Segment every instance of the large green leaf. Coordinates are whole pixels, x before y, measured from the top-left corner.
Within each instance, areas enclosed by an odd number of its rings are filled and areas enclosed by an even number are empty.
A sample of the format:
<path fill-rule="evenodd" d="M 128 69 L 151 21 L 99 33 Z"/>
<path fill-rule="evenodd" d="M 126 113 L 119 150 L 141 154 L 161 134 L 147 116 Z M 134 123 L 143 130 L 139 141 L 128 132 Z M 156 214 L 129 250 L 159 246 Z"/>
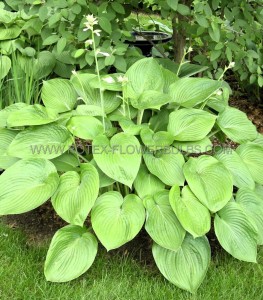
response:
<path fill-rule="evenodd" d="M 2 80 L 9 72 L 11 68 L 11 61 L 9 57 L 1 55 L 0 58 L 0 80 Z"/>
<path fill-rule="evenodd" d="M 204 139 L 197 141 L 190 141 L 186 142 L 176 141 L 173 142 L 173 146 L 179 150 L 182 151 L 190 153 L 202 153 L 207 152 L 212 150 L 213 146 L 212 142 L 211 141 L 208 137 L 205 137 Z"/>
<path fill-rule="evenodd" d="M 239 189 L 236 195 L 236 200 L 243 210 L 247 215 L 255 224 L 258 230 L 257 229 L 258 237 L 258 244 L 261 245 L 263 244 L 263 202 L 255 192 L 249 189 L 243 188 Z"/>
<path fill-rule="evenodd" d="M 8 155 L 15 157 L 22 158 L 28 158 L 32 157 L 43 158 L 51 159 L 59 156 L 68 150 L 73 143 L 73 139 L 70 133 L 64 126 L 60 125 L 53 123 L 55 124 L 50 124 L 29 128 L 17 134 L 17 135 L 9 146 L 7 151 Z"/>
<path fill-rule="evenodd" d="M 78 105 L 76 108 L 75 112 L 74 110 L 74 115 L 83 116 L 101 116 L 103 115 L 101 107 L 100 107 L 96 105 Z"/>
<path fill-rule="evenodd" d="M 154 196 L 157 192 L 162 190 L 165 188 L 165 184 L 156 177 L 149 172 L 145 165 L 141 165 L 140 169 L 136 178 L 134 182 L 134 187 L 139 197 L 142 199 L 147 196 Z"/>
<path fill-rule="evenodd" d="M 20 110 L 28 105 L 24 104 L 26 103 L 16 103 L 14 104 L 13 104 L 4 108 L 3 110 L 0 110 L 0 128 L 7 127 L 7 120 L 10 114 L 13 112 L 17 110 Z"/>
<path fill-rule="evenodd" d="M 80 168 L 82 173 L 78 174 L 77 172 L 71 171 L 65 173 L 61 176 L 58 188 L 56 192 L 52 197 L 52 203 L 58 215 L 63 219 L 72 225 L 76 225 L 83 226 L 84 223 L 90 211 L 93 206 L 98 195 L 99 189 L 99 178 L 98 173 L 96 169 L 93 165 L 89 164 L 81 164 Z"/>
<path fill-rule="evenodd" d="M 57 188 L 59 182 L 59 178 L 55 166 L 50 162 L 47 159 L 30 159 L 20 160 L 6 170 L 0 177 L 0 215 L 15 214 L 20 214 L 32 210 L 41 205 L 53 195 Z"/>
<path fill-rule="evenodd" d="M 47 109 L 43 106 L 38 104 L 33 104 L 35 105 L 30 105 L 23 108 L 19 110 L 14 111 L 10 113 L 7 119 L 7 125 L 10 127 L 22 126 L 37 125 L 41 125 L 51 123 L 55 121 L 58 117 L 55 111 Z"/>
<path fill-rule="evenodd" d="M 155 133 L 155 132 L 150 129 L 151 128 L 146 127 L 141 130 L 140 135 L 143 142 L 146 146 L 152 149 L 155 148 L 158 150 L 171 145 L 173 143 L 174 139 L 173 135 L 170 133 L 166 131 L 160 131 Z"/>
<path fill-rule="evenodd" d="M 59 172 L 62 172 L 75 171 L 79 165 L 79 161 L 76 154 L 68 153 L 66 152 L 59 156 L 51 160 L 51 161 L 55 166 Z"/>
<path fill-rule="evenodd" d="M 226 107 L 225 110 L 220 113 L 219 113 L 217 121 L 218 124 L 221 129 L 229 138 L 235 142 L 240 143 L 244 143 L 248 141 L 252 141 L 256 139 L 257 135 L 257 130 L 253 123 L 248 119 L 246 114 L 235 108 L 230 107 Z"/>
<path fill-rule="evenodd" d="M 38 56 L 35 60 L 34 58 L 33 71 L 33 73 L 34 79 L 38 80 L 43 78 L 47 76 L 51 73 L 54 68 L 56 63 L 56 59 L 54 54 L 48 51 L 41 51 L 43 52 L 39 52 Z M 32 59 L 31 62 L 32 64 Z"/>
<path fill-rule="evenodd" d="M 229 253 L 234 257 L 240 260 L 251 262 L 256 262 L 257 250 L 257 229 L 253 223 L 242 209 L 238 203 L 231 201 L 221 210 L 216 214 L 214 222 L 215 232 L 218 239 L 222 247 Z"/>
<path fill-rule="evenodd" d="M 254 181 L 247 167 L 243 161 L 237 153 L 232 149 L 230 149 L 230 151 L 223 150 L 215 154 L 215 158 L 217 159 L 224 164 L 225 167 L 229 170 L 232 175 L 233 179 L 233 183 L 237 188 L 247 187 L 251 189 L 254 189 L 255 185 Z"/>
<path fill-rule="evenodd" d="M 21 32 L 21 28 L 19 26 L 15 25 L 11 26 L 9 26 L 6 28 L 1 27 L 0 30 L 0 41 L 7 40 L 9 40 L 17 38 L 19 36 Z"/>
<path fill-rule="evenodd" d="M 147 152 L 143 155 L 143 157 L 147 167 L 152 174 L 156 176 L 164 183 L 171 186 L 176 184 L 182 186 L 184 183 L 183 166 L 185 162 L 183 155 L 174 147 L 170 147 L 165 149 L 156 151 L 155 153 Z"/>
<path fill-rule="evenodd" d="M 6 169 L 15 163 L 18 159 L 7 155 L 7 150 L 10 144 L 13 140 L 17 134 L 17 131 L 14 131 L 6 129 L 0 129 L 0 142 L 1 140 L 0 147 L 0 169 Z"/>
<path fill-rule="evenodd" d="M 77 137 L 82 138 L 80 139 L 92 140 L 97 136 L 101 134 L 103 134 L 104 130 L 102 123 L 96 118 L 91 116 L 72 116 L 67 124 L 67 127 L 72 134 Z"/>
<path fill-rule="evenodd" d="M 211 224 L 211 218 L 209 210 L 199 202 L 195 195 L 192 192 L 188 186 L 184 186 L 181 192 L 179 186 L 176 185 L 170 190 L 169 199 L 171 206 L 184 229 L 190 233 L 195 237 L 202 236 L 206 234 L 210 230 Z"/>
<path fill-rule="evenodd" d="M 181 106 L 189 108 L 194 106 L 205 101 L 211 96 L 222 86 L 222 82 L 209 79 L 205 78 L 181 78 L 174 83 L 170 86 L 169 93 L 172 99 L 172 101 Z"/>
<path fill-rule="evenodd" d="M 91 217 L 92 226 L 96 234 L 101 242 L 108 251 L 119 247 L 131 240 L 138 234 L 142 227 L 145 220 L 145 210 L 141 199 L 137 196 L 133 194 L 127 195 L 124 199 L 120 193 L 116 192 L 107 192 L 98 198 L 92 210 Z"/>
<path fill-rule="evenodd" d="M 230 173 L 223 164 L 214 158 L 210 156 L 203 155 L 197 158 L 190 158 L 184 166 L 183 171 L 186 179 L 190 188 L 196 196 L 201 203 L 207 207 L 210 211 L 215 212 L 223 208 L 232 197 L 233 185 L 232 175 Z"/>
<path fill-rule="evenodd" d="M 98 173 L 99 177 L 99 184 L 100 188 L 107 187 L 111 185 L 115 182 L 115 180 L 109 177 L 99 168 L 94 159 L 93 158 L 90 162 L 96 169 Z"/>
<path fill-rule="evenodd" d="M 154 196 L 149 196 L 144 199 L 144 204 L 146 208 L 146 219 L 145 228 L 148 233 L 155 242 L 164 248 L 176 251 L 181 246 L 185 236 L 185 231 L 178 220 L 169 202 L 169 191 L 167 190 L 156 192 Z"/>
<path fill-rule="evenodd" d="M 259 145 L 252 143 L 248 143 L 246 144 L 240 145 L 236 150 L 236 151 L 244 162 L 248 168 L 255 182 L 260 183 L 258 184 L 263 184 L 263 148 Z"/>
<path fill-rule="evenodd" d="M 87 231 L 87 229 L 74 225 L 68 225 L 57 231 L 52 240 L 48 251 L 45 263 L 45 269 L 44 269 L 46 280 L 53 282 L 66 282 L 75 279 L 87 271 L 94 261 L 97 253 L 98 243 L 94 235 Z"/>
<path fill-rule="evenodd" d="M 205 111 L 197 109 L 189 109 L 185 108 L 187 109 L 182 109 L 172 112 L 169 116 L 168 132 L 169 132 L 173 135 L 175 140 L 180 141 L 198 141 L 206 137 L 206 136 L 211 130 L 214 125 L 216 118 L 217 117 Z"/>
<path fill-rule="evenodd" d="M 156 262 L 157 266 L 164 277 L 175 285 L 192 293 L 195 293 L 198 288 L 201 284 L 207 272 L 210 263 L 211 257 L 211 252 L 209 243 L 206 237 L 201 237 L 194 239 L 191 235 L 187 234 L 180 249 L 176 251 L 173 251 L 163 248 L 157 244 L 154 244 L 152 249 L 155 262 Z"/>
<path fill-rule="evenodd" d="M 82 100 L 88 105 L 92 105 L 97 106 L 101 111 L 101 100 L 100 93 L 99 89 L 94 89 L 96 88 L 91 87 L 90 82 L 92 79 L 96 77 L 96 75 L 92 74 L 80 74 L 76 73 L 78 74 L 73 75 L 71 79 L 71 81 L 77 93 Z M 104 91 L 103 94 L 104 110 L 106 114 L 108 114 L 112 112 L 119 107 L 121 103 L 121 99 L 116 95 L 119 95 L 115 92 L 109 91 Z"/>
<path fill-rule="evenodd" d="M 46 81 L 43 82 L 43 86 L 41 96 L 44 103 L 46 107 L 54 110 L 55 111 L 60 113 L 72 110 L 74 107 L 77 101 L 77 94 L 73 86 L 69 80 L 65 79 L 55 78 L 57 79 L 53 79 Z"/>
<path fill-rule="evenodd" d="M 162 106 L 170 102 L 170 96 L 159 91 L 152 90 L 148 90 L 146 91 L 145 91 L 137 98 L 131 100 L 131 105 L 136 108 L 140 110 L 149 109 L 160 109 L 161 107 Z"/>
<path fill-rule="evenodd" d="M 261 146 L 262 148 L 263 146 L 263 134 L 258 133 L 257 138 L 254 140 L 252 142 L 257 144 Z"/>
<path fill-rule="evenodd" d="M 108 138 L 102 135 L 97 137 L 93 140 L 93 152 L 94 158 L 97 164 L 102 171 L 107 175 L 115 180 L 131 187 L 138 173 L 141 161 L 141 150 L 139 141 L 133 136 L 123 133 L 119 133 L 114 135 L 110 141 Z"/>
<path fill-rule="evenodd" d="M 149 90 L 156 91 L 162 91 L 164 86 L 164 79 L 161 67 L 154 58 L 143 58 L 132 65 L 127 71 L 126 76 L 128 78 L 128 82 L 126 86 L 127 96 L 128 97 L 133 99 L 137 99 L 142 93 Z"/>
<path fill-rule="evenodd" d="M 96 74 L 92 79 L 91 79 L 89 83 L 92 88 L 100 89 L 101 87 L 103 90 L 114 91 L 122 91 L 122 84 L 119 78 L 121 78 L 123 74 L 119 73 L 114 73 L 116 74 L 108 74 L 100 76 L 100 81 L 99 78 Z"/>

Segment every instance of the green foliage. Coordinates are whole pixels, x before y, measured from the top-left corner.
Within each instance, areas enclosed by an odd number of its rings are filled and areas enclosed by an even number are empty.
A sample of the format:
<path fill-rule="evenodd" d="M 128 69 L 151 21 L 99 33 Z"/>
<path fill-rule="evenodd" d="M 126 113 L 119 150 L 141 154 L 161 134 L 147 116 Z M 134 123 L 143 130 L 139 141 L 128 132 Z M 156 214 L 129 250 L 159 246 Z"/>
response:
<path fill-rule="evenodd" d="M 208 73 L 211 78 L 219 78 L 224 70 L 224 65 L 235 61 L 234 70 L 240 81 L 244 81 L 248 85 L 250 84 L 263 87 L 262 67 L 263 57 L 262 35 L 263 25 L 262 0 L 251 1 L 241 0 L 227 1 L 223 0 L 211 1 L 205 1 L 201 0 L 189 1 L 175 1 L 166 0 L 162 1 L 154 0 L 144 0 L 145 6 L 150 7 L 150 11 L 158 11 L 164 19 L 168 19 L 172 20 L 174 29 L 176 33 L 176 37 L 182 37 L 183 41 L 194 49 L 192 58 L 195 62 L 211 67 Z M 159 22 L 151 22 L 150 29 L 156 28 L 163 29 Z M 177 40 L 173 40 L 175 48 L 180 46 Z"/>
<path fill-rule="evenodd" d="M 262 230 L 263 218 L 260 192 L 263 187 L 262 138 L 248 119 L 240 111 L 228 108 L 229 89 L 222 80 L 181 78 L 177 68 L 170 83 L 164 75 L 167 71 L 159 59 L 145 58 L 136 62 L 123 74 L 100 75 L 94 34 L 92 41 L 97 74 L 75 72 L 70 79 L 46 79 L 41 93 L 42 101 L 39 105 L 14 104 L 0 111 L 0 136 L 4 141 L 0 147 L 0 164 L 4 171 L 0 178 L 0 215 L 26 212 L 39 206 L 50 198 L 56 211 L 69 225 L 59 230 L 52 240 L 45 263 L 45 275 L 48 281 L 62 282 L 74 279 L 88 270 L 97 254 L 97 238 L 108 251 L 120 247 L 134 238 L 144 225 L 153 242 L 153 256 L 162 274 L 175 285 L 194 293 L 203 281 L 210 263 L 210 248 L 206 235 L 213 223 L 218 240 L 223 248 L 234 257 L 242 260 L 256 262 L 257 245 L 262 243 Z M 218 133 L 224 141 L 229 138 L 241 143 L 235 152 L 224 149 L 215 152 L 211 150 L 211 144 Z M 212 108 L 210 101 L 216 101 L 218 110 Z M 180 86 L 180 94 L 174 89 L 174 85 Z M 242 133 L 237 129 L 241 121 Z M 96 27 L 88 29 L 94 33 Z M 16 120 L 18 113 L 22 118 Z M 195 93 L 191 93 L 193 86 Z"/>

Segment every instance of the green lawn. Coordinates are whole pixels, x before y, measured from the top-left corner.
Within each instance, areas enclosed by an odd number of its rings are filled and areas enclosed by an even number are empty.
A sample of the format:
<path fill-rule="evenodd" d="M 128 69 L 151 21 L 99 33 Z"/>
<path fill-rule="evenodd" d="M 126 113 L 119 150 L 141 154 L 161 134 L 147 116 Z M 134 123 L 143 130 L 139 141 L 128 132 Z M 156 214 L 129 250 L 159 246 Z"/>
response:
<path fill-rule="evenodd" d="M 219 253 L 214 257 L 206 278 L 196 295 L 192 295 L 175 287 L 163 278 L 155 267 L 147 267 L 136 258 L 138 254 L 127 256 L 118 252 L 109 255 L 105 251 L 101 250 L 94 264 L 89 271 L 80 278 L 69 283 L 57 284 L 46 282 L 43 273 L 43 266 L 47 245 L 38 246 L 29 244 L 24 234 L 18 229 L 11 229 L 0 223 L 0 300 L 33 299 L 62 299 L 79 300 L 83 299 L 98 300 L 111 300 L 115 299 L 128 300 L 139 299 L 146 300 L 154 299 L 158 300 L 183 299 L 211 299 L 216 300 L 221 299 L 252 300 L 263 299 L 263 251 L 262 247 L 259 254 L 259 264 L 252 264 L 240 262 L 223 253 Z"/>

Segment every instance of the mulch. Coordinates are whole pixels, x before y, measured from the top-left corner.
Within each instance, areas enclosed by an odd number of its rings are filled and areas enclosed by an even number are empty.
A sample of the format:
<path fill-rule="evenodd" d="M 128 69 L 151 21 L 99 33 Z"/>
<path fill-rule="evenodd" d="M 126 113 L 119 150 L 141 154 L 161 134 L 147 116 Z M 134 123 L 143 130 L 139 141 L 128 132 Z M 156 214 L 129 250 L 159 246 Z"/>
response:
<path fill-rule="evenodd" d="M 3 217 L 5 223 L 12 228 L 18 228 L 25 232 L 28 244 L 43 244 L 43 241 L 49 241 L 57 230 L 67 224 L 58 216 L 56 214 L 53 209 L 50 200 L 40 207 L 27 213 L 18 215 L 11 215 Z M 119 253 L 122 255 L 130 255 L 143 264 L 152 265 L 153 261 L 151 253 L 151 248 L 152 242 L 145 230 L 142 230 L 136 238 L 122 247 L 109 253 L 109 255 Z M 230 102 L 230 105 L 236 107 L 247 114 L 248 118 L 255 124 L 259 132 L 263 134 L 263 105 L 249 100 L 245 98 L 238 98 L 233 97 Z M 213 230 L 208 235 L 208 237 L 213 250 L 220 251 L 221 248 L 218 243 Z"/>

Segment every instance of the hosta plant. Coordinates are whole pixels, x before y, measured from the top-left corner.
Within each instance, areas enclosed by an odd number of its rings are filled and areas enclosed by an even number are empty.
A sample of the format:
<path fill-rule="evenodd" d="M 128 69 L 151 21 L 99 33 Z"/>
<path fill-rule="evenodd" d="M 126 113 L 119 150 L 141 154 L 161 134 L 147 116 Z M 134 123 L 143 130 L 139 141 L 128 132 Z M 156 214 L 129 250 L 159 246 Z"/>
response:
<path fill-rule="evenodd" d="M 56 78 L 44 82 L 42 92 L 42 104 L 29 105 L 23 104 L 14 104 L 0 111 L 0 168 L 5 169 L 0 178 L 0 215 L 25 213 L 41 205 L 50 199 L 57 214 L 69 224 L 59 230 L 54 236 L 47 254 L 44 270 L 46 279 L 53 282 L 65 282 L 76 278 L 88 270 L 96 257 L 99 242 L 109 251 L 117 248 L 132 240 L 144 227 L 153 241 L 152 252 L 157 266 L 164 277 L 177 286 L 194 293 L 202 282 L 209 267 L 211 252 L 206 234 L 213 228 L 220 245 L 234 257 L 243 261 L 257 262 L 257 246 L 263 244 L 263 138 L 243 112 L 228 106 L 229 87 L 225 82 L 202 78 L 179 77 L 152 58 L 144 58 L 133 64 L 125 74 L 113 74 L 105 75 L 74 72 L 70 80 Z M 213 145 L 216 137 L 224 146 L 229 139 L 236 143 L 236 150 Z"/>

